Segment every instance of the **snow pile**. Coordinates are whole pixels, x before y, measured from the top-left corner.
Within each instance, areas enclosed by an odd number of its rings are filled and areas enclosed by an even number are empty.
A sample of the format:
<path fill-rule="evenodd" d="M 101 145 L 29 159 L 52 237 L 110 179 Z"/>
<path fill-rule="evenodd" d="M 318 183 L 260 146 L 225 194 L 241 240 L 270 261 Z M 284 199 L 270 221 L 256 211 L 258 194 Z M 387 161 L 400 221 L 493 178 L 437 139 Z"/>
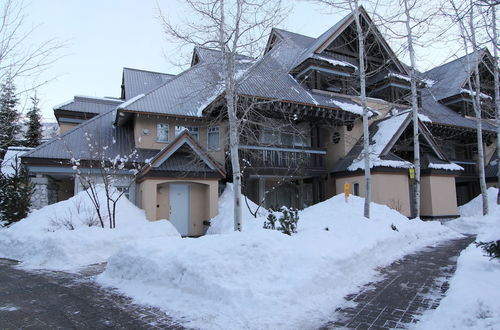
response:
<path fill-rule="evenodd" d="M 478 217 L 482 215 L 482 195 L 478 195 L 472 200 L 468 203 L 464 205 L 459 207 L 459 212 L 462 217 Z M 488 203 L 489 207 L 492 212 L 498 212 L 498 207 L 496 204 L 497 196 L 498 192 L 498 188 L 491 187 L 487 189 L 488 195 Z"/>
<path fill-rule="evenodd" d="M 424 315 L 421 322 L 415 327 L 419 329 L 447 329 L 451 328 L 466 329 L 500 329 L 500 290 L 498 290 L 498 281 L 500 277 L 500 260 L 490 260 L 481 249 L 472 244 L 463 251 L 458 260 L 456 273 L 450 282 L 449 290 L 437 309 Z M 451 221 L 447 225 L 460 231 L 477 234 L 476 240 L 486 242 L 500 239 L 500 207 L 495 204 L 498 189 L 490 188 L 488 192 L 491 211 L 488 216 L 479 216 L 482 212 L 482 202 L 479 196 L 461 208 L 462 213 L 473 217 L 466 217 Z"/>
<path fill-rule="evenodd" d="M 428 166 L 428 168 L 434 169 L 438 169 L 454 171 L 460 171 L 465 169 L 455 163 L 449 163 L 445 164 L 439 163 L 429 163 Z"/>
<path fill-rule="evenodd" d="M 234 212 L 233 187 L 232 183 L 228 183 L 223 193 L 219 198 L 219 206 L 218 215 L 211 220 L 211 224 L 206 234 L 221 234 L 232 233 L 234 230 Z M 242 195 L 242 226 L 244 231 L 250 231 L 262 228 L 262 222 L 257 221 L 252 214 L 257 211 L 259 217 L 263 217 L 267 216 L 267 210 L 262 207 L 260 207 L 249 199 Z"/>
<path fill-rule="evenodd" d="M 24 219 L 6 228 L 0 230 L 0 257 L 15 259 L 21 261 L 21 265 L 27 268 L 39 268 L 59 270 L 73 270 L 83 266 L 106 261 L 109 256 L 116 252 L 121 245 L 134 239 L 149 238 L 181 237 L 168 220 L 149 222 L 145 217 L 144 211 L 139 209 L 124 197 L 118 201 L 116 209 L 116 229 L 101 228 L 91 201 L 84 190 L 68 200 L 53 204 L 32 212 Z M 99 189 L 100 204 L 105 208 L 105 195 L 103 190 Z M 106 219 L 104 225 L 109 226 Z"/>
<path fill-rule="evenodd" d="M 362 217 L 363 199 L 353 196 L 346 204 L 343 196 L 339 195 L 301 211 L 297 234 L 288 236 L 277 231 L 261 229 L 266 217 L 253 219 L 245 215 L 243 224 L 244 232 L 203 236 L 197 239 L 165 240 L 159 239 L 136 241 L 125 246 L 109 259 L 105 272 L 98 277 L 98 282 L 106 286 L 111 286 L 132 297 L 138 302 L 158 306 L 188 327 L 208 329 L 227 328 L 228 324 L 235 329 L 317 328 L 323 324 L 343 301 L 345 295 L 356 290 L 357 286 L 374 279 L 376 267 L 387 264 L 407 253 L 445 238 L 454 237 L 458 235 L 437 222 L 423 222 L 419 220 L 409 220 L 401 214 L 382 205 L 372 204 L 372 219 Z M 232 207 L 228 196 L 223 195 L 221 199 L 221 217 L 232 217 Z M 214 231 L 227 232 L 230 225 L 223 219 L 214 219 Z M 391 229 L 391 225 L 395 225 L 398 231 Z"/>

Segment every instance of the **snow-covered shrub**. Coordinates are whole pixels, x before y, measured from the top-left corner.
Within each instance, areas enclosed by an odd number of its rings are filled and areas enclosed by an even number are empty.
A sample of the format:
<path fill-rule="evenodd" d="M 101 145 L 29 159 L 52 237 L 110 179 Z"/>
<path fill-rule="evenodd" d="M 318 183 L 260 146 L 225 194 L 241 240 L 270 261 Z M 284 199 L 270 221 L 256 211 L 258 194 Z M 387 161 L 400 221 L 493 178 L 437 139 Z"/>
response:
<path fill-rule="evenodd" d="M 286 234 L 291 236 L 292 234 L 297 232 L 297 224 L 299 220 L 298 210 L 293 208 L 288 208 L 282 205 L 280 211 L 270 212 L 267 217 L 267 221 L 264 222 L 263 229 L 276 229 Z M 280 225 L 279 227 L 276 227 L 276 221 L 278 221 Z M 274 214 L 275 213 L 279 213 L 279 218 Z"/>
<path fill-rule="evenodd" d="M 498 241 L 480 242 L 482 241 L 478 242 L 475 243 L 477 247 L 481 247 L 486 254 L 492 259 L 496 258 L 500 258 L 500 240 L 496 240 Z"/>
<path fill-rule="evenodd" d="M 264 223 L 263 228 L 266 229 L 270 229 L 275 230 L 276 228 L 277 217 L 273 214 L 275 213 L 270 212 L 267 217 L 267 219 Z"/>

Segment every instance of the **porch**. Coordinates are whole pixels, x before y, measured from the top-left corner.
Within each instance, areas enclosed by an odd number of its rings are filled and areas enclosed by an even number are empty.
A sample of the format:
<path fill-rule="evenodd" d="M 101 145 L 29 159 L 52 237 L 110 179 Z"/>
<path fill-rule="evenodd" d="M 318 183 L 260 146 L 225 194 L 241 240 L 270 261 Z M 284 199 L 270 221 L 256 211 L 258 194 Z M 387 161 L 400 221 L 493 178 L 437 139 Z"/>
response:
<path fill-rule="evenodd" d="M 204 235 L 209 225 L 208 221 L 217 215 L 218 209 L 218 179 L 196 179 L 182 178 L 162 179 L 148 178 L 139 183 L 138 194 L 139 206 L 144 209 L 148 220 L 153 221 L 164 219 L 169 219 L 182 236 L 199 236 Z"/>

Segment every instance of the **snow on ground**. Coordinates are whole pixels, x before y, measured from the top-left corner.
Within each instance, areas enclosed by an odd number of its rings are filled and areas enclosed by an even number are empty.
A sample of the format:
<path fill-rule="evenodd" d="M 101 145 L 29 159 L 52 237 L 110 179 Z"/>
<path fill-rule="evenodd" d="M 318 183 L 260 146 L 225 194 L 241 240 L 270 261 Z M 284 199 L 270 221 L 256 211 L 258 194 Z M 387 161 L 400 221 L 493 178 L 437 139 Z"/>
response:
<path fill-rule="evenodd" d="M 94 209 L 89 198 L 85 192 L 81 192 L 75 196 L 65 201 L 50 205 L 30 213 L 28 217 L 8 227 L 0 230 L 0 257 L 20 260 L 22 267 L 73 271 L 82 266 L 106 261 L 110 255 L 114 254 L 121 245 L 137 239 L 144 239 L 159 238 L 164 240 L 171 237 L 181 237 L 174 228 L 167 220 L 152 222 L 146 220 L 144 211 L 136 207 L 123 196 L 118 202 L 115 229 L 97 227 L 98 222 Z M 105 195 L 99 190 L 101 205 L 105 206 Z"/>
<path fill-rule="evenodd" d="M 498 259 L 490 260 L 481 249 L 472 244 L 461 253 L 457 265 L 457 270 L 450 282 L 450 288 L 438 308 L 425 314 L 420 323 L 416 325 L 416 329 L 500 329 L 500 291 L 497 286 L 500 278 L 500 263 Z M 488 216 L 482 216 L 482 201 L 480 195 L 460 208 L 462 218 L 446 223 L 449 227 L 464 233 L 477 234 L 477 241 L 491 241 L 500 239 L 500 206 L 496 205 L 496 197 L 499 189 L 489 188 L 487 193 L 491 212 Z"/>
<path fill-rule="evenodd" d="M 96 279 L 103 285 L 114 287 L 133 298 L 139 303 L 158 306 L 187 326 L 201 329 L 234 328 L 265 329 L 289 329 L 316 328 L 331 317 L 335 308 L 344 303 L 343 297 L 376 276 L 374 269 L 419 248 L 458 235 L 437 222 L 423 222 L 419 220 L 411 220 L 383 205 L 372 204 L 372 219 L 362 217 L 363 198 L 352 196 L 346 204 L 343 196 L 339 195 L 301 211 L 297 234 L 288 236 L 277 231 L 262 229 L 265 216 L 254 219 L 244 210 L 243 233 L 232 233 L 232 213 L 231 192 L 230 188 L 220 198 L 221 216 L 212 220 L 211 234 L 195 239 L 156 239 L 136 241 L 125 246 L 109 259 L 105 272 Z M 391 229 L 392 224 L 396 226 L 398 231 Z"/>

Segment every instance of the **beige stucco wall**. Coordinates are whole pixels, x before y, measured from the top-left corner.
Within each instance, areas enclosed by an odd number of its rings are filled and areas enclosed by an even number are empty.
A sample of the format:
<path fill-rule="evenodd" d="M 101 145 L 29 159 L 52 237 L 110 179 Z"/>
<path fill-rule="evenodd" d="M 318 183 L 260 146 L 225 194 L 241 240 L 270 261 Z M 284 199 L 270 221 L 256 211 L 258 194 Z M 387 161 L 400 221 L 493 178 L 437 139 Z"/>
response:
<path fill-rule="evenodd" d="M 334 127 L 324 127 L 322 130 L 327 151 L 326 160 L 327 168 L 331 169 L 339 159 L 345 157 L 358 141 L 359 141 L 363 134 L 362 118 L 359 118 L 354 121 L 352 129 L 349 131 L 346 126 Z M 375 121 L 384 118 L 392 108 L 394 104 L 380 100 L 368 99 L 367 106 L 380 112 L 380 115 L 372 117 L 369 121 L 369 126 Z M 338 132 L 340 137 L 339 143 L 335 144 L 332 141 L 332 136 L 334 132 Z M 357 102 L 360 102 L 355 98 L 353 99 Z"/>
<path fill-rule="evenodd" d="M 68 131 L 78 125 L 79 124 L 73 123 L 61 123 L 60 122 L 59 127 L 60 134 L 62 134 Z"/>
<path fill-rule="evenodd" d="M 169 142 L 157 142 L 157 123 L 164 123 L 169 125 L 169 141 L 173 140 L 175 136 L 175 126 L 194 126 L 199 128 L 199 143 L 202 147 L 207 148 L 208 131 L 207 127 L 207 123 L 195 120 L 158 116 L 138 115 L 134 118 L 134 134 L 135 144 L 137 148 L 154 149 L 161 149 L 168 145 Z M 222 165 L 225 163 L 224 154 L 224 147 L 227 143 L 227 123 L 223 123 L 221 122 L 214 126 L 219 126 L 220 132 L 219 148 L 216 150 L 208 150 L 211 156 Z M 149 129 L 149 135 L 143 134 L 144 129 Z"/>
<path fill-rule="evenodd" d="M 431 176 L 422 176 L 421 181 L 421 216 L 446 216 L 451 215 L 453 216 L 458 214 L 455 184 L 455 177 L 451 176 L 429 175 Z"/>
<path fill-rule="evenodd" d="M 383 204 L 397 210 L 406 216 L 410 216 L 410 205 L 409 184 L 407 175 L 402 173 L 372 173 L 372 201 L 376 203 Z M 358 183 L 361 198 L 365 196 L 364 177 L 363 175 L 356 176 L 336 178 L 335 183 L 337 193 L 342 193 L 344 190 L 344 183 L 350 183 L 350 191 L 353 195 L 354 184 Z"/>
<path fill-rule="evenodd" d="M 214 179 L 188 179 L 184 180 L 180 179 L 147 179 L 139 184 L 139 194 L 142 207 L 145 211 L 147 219 L 151 221 L 162 219 L 168 219 L 170 207 L 169 196 L 169 183 L 185 183 L 190 185 L 190 236 L 198 236 L 204 234 L 204 229 L 203 220 L 209 220 L 217 215 L 218 209 L 218 180 Z"/>

